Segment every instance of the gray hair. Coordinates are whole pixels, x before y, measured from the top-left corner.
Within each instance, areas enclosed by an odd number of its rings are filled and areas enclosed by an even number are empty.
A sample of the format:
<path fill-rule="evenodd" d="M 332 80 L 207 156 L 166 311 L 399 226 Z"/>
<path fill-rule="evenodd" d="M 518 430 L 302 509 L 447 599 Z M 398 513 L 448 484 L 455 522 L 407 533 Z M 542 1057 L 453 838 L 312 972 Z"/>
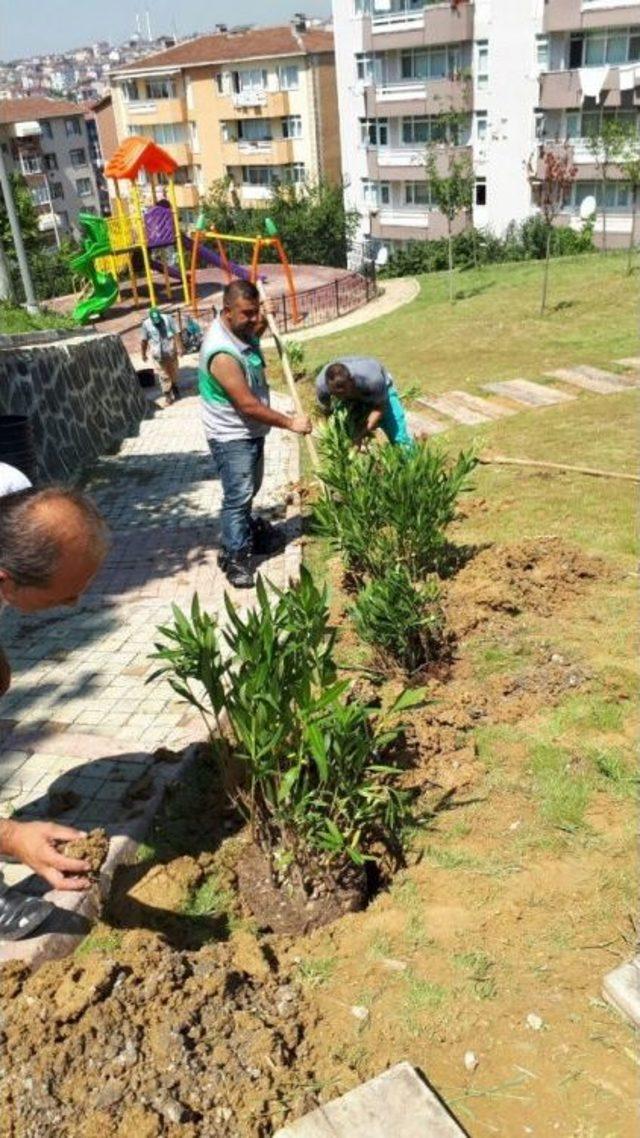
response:
<path fill-rule="evenodd" d="M 40 506 L 47 503 L 67 502 L 75 510 L 86 527 L 88 548 L 106 549 L 108 542 L 107 526 L 94 503 L 85 495 L 77 491 L 53 486 L 40 490 L 30 488 L 0 497 L 0 568 L 19 586 L 47 587 L 54 576 L 63 551 L 62 544 Z"/>

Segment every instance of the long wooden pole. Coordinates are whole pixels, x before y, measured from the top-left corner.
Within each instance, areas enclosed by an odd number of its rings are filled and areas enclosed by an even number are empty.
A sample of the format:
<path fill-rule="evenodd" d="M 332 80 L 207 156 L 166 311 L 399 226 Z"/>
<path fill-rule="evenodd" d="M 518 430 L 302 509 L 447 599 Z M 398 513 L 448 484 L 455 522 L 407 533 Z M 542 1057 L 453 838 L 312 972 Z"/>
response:
<path fill-rule="evenodd" d="M 283 371 L 297 414 L 302 415 L 306 414 L 296 387 L 289 360 L 278 330 L 273 314 L 265 309 L 267 322 L 279 355 Z M 314 472 L 319 469 L 320 462 L 318 453 L 312 435 L 305 435 L 304 438 L 307 445 L 309 455 Z M 263 305 L 267 302 L 267 297 L 262 282 L 258 279 L 256 283 Z"/>
<path fill-rule="evenodd" d="M 609 471 L 593 468 L 516 458 L 497 455 L 480 455 L 478 460 L 481 465 L 505 465 L 521 467 L 527 467 L 579 474 L 590 476 L 630 481 L 636 483 L 640 482 L 640 476 L 623 472 Z"/>

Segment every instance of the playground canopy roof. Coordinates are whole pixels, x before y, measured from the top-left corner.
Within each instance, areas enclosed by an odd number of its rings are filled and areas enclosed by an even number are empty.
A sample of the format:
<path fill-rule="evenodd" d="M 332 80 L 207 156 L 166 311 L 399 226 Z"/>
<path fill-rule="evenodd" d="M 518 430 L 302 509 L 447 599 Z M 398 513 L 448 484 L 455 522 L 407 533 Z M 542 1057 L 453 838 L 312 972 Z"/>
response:
<path fill-rule="evenodd" d="M 119 147 L 105 166 L 105 173 L 108 178 L 134 180 L 141 169 L 148 174 L 162 174 L 171 175 L 177 170 L 178 164 L 166 151 L 148 138 L 137 136 L 130 136 Z"/>

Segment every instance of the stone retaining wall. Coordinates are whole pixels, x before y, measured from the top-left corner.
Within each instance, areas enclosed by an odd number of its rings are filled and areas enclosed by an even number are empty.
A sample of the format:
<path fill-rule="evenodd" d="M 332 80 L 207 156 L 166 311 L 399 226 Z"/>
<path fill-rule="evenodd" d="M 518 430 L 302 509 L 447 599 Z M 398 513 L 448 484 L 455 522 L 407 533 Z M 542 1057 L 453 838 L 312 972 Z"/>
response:
<path fill-rule="evenodd" d="M 128 435 L 136 434 L 148 406 L 127 353 L 119 336 L 85 333 L 60 336 L 54 333 L 0 338 L 0 414 L 25 414 L 32 424 L 40 484 L 54 481 L 75 482 L 86 467 L 101 455 L 114 452 Z"/>

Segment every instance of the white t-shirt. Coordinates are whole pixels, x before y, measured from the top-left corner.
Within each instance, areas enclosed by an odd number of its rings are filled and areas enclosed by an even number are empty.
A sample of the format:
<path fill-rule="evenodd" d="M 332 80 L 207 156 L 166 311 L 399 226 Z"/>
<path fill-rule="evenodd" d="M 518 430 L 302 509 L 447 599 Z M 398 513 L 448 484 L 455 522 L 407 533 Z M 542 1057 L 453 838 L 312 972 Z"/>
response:
<path fill-rule="evenodd" d="M 30 480 L 20 471 L 16 468 L 8 464 L 0 462 L 0 497 L 32 487 Z"/>

